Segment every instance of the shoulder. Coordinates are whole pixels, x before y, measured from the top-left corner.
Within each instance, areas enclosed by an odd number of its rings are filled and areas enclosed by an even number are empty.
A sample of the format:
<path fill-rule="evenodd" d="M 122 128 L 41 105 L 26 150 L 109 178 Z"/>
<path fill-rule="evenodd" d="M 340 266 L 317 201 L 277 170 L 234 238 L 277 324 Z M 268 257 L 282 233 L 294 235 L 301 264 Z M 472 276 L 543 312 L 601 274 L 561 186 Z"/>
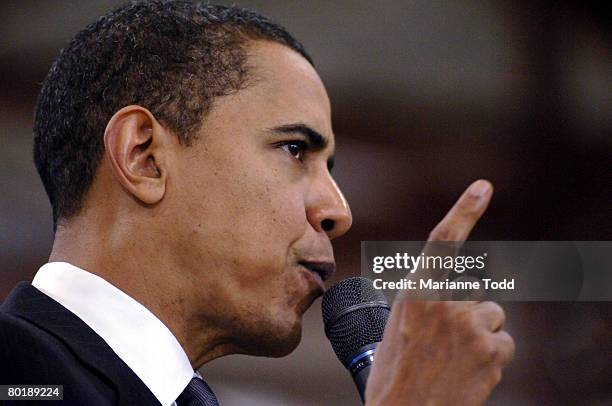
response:
<path fill-rule="evenodd" d="M 0 312 L 0 376 L 4 383 L 9 378 L 21 380 L 26 377 L 33 375 L 40 379 L 45 376 L 53 376 L 58 370 L 58 364 L 62 365 L 75 361 L 68 348 L 58 339 L 49 333 L 28 321 L 10 313 Z"/>
<path fill-rule="evenodd" d="M 30 322 L 18 316 L 0 311 L 0 384 L 64 385 L 64 400 L 68 400 L 66 396 L 71 399 L 67 404 L 81 404 L 80 399 L 113 399 L 115 396 L 113 388 L 98 375 L 85 366 L 68 346 L 52 334 Z"/>

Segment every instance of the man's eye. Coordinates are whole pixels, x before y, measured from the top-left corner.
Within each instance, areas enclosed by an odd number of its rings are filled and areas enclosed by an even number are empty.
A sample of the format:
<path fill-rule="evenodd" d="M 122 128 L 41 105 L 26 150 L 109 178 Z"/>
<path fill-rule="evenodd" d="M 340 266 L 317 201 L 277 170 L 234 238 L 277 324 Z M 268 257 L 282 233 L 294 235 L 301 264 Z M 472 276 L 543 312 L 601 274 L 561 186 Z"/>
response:
<path fill-rule="evenodd" d="M 306 143 L 302 141 L 289 141 L 279 146 L 282 148 L 298 160 L 302 160 L 304 151 L 307 149 Z"/>

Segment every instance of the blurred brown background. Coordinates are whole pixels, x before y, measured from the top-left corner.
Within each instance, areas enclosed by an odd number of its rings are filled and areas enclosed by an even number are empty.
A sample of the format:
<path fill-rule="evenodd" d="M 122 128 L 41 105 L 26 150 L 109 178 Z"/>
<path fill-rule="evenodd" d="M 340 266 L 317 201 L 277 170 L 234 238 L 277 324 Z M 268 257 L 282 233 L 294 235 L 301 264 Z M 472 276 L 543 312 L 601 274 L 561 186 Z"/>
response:
<path fill-rule="evenodd" d="M 314 58 L 332 101 L 338 160 L 334 174 L 353 208 L 354 229 L 335 244 L 340 279 L 359 273 L 359 240 L 422 240 L 470 182 L 484 176 L 497 187 L 491 207 L 472 235 L 474 240 L 610 240 L 612 220 L 612 24 L 610 2 L 552 1 L 341 1 L 252 1 L 230 2 L 255 9 L 279 21 L 301 40 Z M 52 240 L 51 210 L 31 159 L 32 113 L 37 93 L 51 63 L 69 37 L 121 1 L 1 1 L 0 7 L 0 300 L 19 280 L 30 279 L 49 254 Z M 612 305 L 608 303 L 507 303 L 508 327 L 517 341 L 517 357 L 490 401 L 491 405 L 560 404 L 604 405 L 612 403 Z M 303 342 L 294 354 L 279 360 L 234 356 L 215 361 L 202 370 L 224 404 L 283 405 L 334 405 L 359 404 L 351 379 L 336 360 L 323 335 L 319 301 L 306 315 Z"/>

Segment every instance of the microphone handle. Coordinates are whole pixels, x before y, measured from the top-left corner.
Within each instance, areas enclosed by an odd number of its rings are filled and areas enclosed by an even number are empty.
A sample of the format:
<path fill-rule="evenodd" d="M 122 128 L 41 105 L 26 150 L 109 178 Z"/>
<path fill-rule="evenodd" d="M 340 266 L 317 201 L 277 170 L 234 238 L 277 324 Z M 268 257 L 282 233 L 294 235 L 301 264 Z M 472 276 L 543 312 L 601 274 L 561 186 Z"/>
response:
<path fill-rule="evenodd" d="M 370 344 L 360 348 L 360 349 L 347 358 L 345 365 L 351 374 L 359 392 L 362 402 L 366 401 L 365 400 L 364 396 L 371 367 L 373 363 L 376 349 L 379 343 Z"/>

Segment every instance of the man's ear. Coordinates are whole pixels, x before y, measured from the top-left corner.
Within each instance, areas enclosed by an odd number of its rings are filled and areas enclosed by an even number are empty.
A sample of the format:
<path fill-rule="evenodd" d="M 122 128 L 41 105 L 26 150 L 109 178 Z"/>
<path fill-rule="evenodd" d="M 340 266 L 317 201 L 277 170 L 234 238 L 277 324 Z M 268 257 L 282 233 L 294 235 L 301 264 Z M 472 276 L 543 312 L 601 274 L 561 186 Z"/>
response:
<path fill-rule="evenodd" d="M 125 189 L 138 200 L 145 204 L 156 204 L 164 197 L 168 172 L 164 162 L 169 152 L 169 136 L 172 136 L 155 118 L 148 109 L 135 105 L 129 105 L 116 112 L 108 123 L 104 135 L 105 152 L 110 162 L 111 169 L 116 178 Z"/>

